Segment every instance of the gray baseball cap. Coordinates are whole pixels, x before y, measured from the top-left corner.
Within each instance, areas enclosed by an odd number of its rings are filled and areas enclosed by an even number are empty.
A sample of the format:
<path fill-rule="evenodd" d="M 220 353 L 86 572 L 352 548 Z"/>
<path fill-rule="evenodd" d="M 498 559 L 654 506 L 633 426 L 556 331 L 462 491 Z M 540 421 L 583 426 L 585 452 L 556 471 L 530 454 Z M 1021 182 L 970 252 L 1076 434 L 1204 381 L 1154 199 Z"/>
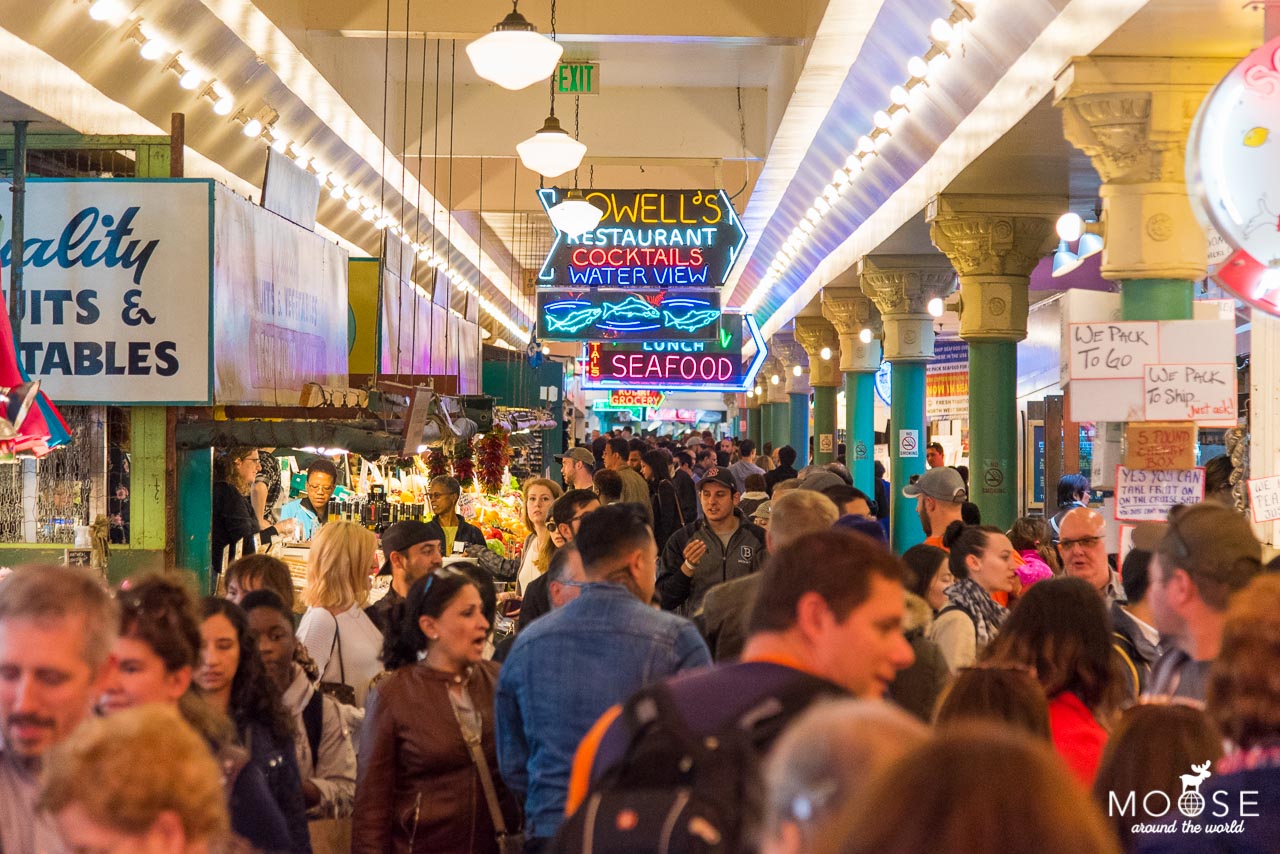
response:
<path fill-rule="evenodd" d="M 913 497 L 925 495 L 936 500 L 959 504 L 967 500 L 968 496 L 963 480 L 958 472 L 954 468 L 942 466 L 927 471 L 913 484 L 909 484 L 904 487 L 902 493 L 905 497 Z"/>

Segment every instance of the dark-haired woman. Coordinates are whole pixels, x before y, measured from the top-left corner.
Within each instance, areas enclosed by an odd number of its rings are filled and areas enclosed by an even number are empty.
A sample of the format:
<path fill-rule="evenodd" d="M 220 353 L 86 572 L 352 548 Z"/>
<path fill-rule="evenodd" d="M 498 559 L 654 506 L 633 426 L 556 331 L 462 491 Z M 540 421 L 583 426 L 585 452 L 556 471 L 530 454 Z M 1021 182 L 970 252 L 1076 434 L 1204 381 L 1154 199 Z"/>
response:
<path fill-rule="evenodd" d="M 1109 728 L 1123 695 L 1118 659 L 1113 651 L 1110 625 L 1104 601 L 1087 582 L 1069 577 L 1038 582 L 1023 595 L 995 639 L 985 650 L 986 661 L 998 665 L 1031 667 L 1049 700 L 1050 729 L 1056 750 L 1082 784 L 1092 785 L 1108 736 Z"/>
<path fill-rule="evenodd" d="M 908 580 L 908 590 L 927 602 L 935 616 L 948 604 L 946 590 L 956 581 L 950 571 L 948 553 L 940 548 L 922 543 L 908 549 L 902 556 L 904 561 L 912 572 Z"/>
<path fill-rule="evenodd" d="M 360 748 L 353 832 L 352 854 L 406 854 L 410 852 L 498 852 L 497 828 L 513 832 L 520 828 L 519 809 L 501 782 L 497 765 L 493 710 L 499 665 L 481 659 L 490 634 L 479 587 L 469 574 L 445 569 L 417 580 L 391 617 L 382 658 L 390 674 L 380 681 L 369 697 Z M 482 775 L 491 779 L 501 816 L 492 815 Z"/>
<path fill-rule="evenodd" d="M 119 635 L 112 650 L 116 664 L 97 707 L 106 715 L 144 704 L 158 703 L 175 706 L 208 743 L 222 773 L 233 832 L 264 852 L 292 850 L 292 840 L 286 820 L 274 801 L 261 770 L 251 762 L 248 752 L 236 744 L 235 728 L 226 717 L 213 711 L 192 688 L 192 676 L 198 663 L 202 642 L 200 619 L 194 599 L 183 585 L 157 575 L 126 581 L 117 595 L 120 608 Z"/>
<path fill-rule="evenodd" d="M 946 591 L 948 604 L 940 610 L 928 635 L 941 649 L 953 673 L 972 665 L 986 645 L 994 638 L 1009 612 L 992 597 L 994 593 L 1012 591 L 1017 579 L 1015 552 L 1007 536 L 997 528 L 989 526 L 969 526 L 957 521 L 948 526 L 943 536 L 943 544 L 949 551 L 949 566 L 955 581 Z"/>
<path fill-rule="evenodd" d="M 684 525 L 675 488 L 670 478 L 671 455 L 665 450 L 654 449 L 644 453 L 641 458 L 641 472 L 649 487 L 654 523 L 654 535 L 660 554 L 672 533 Z"/>
<path fill-rule="evenodd" d="M 250 761 L 261 770 L 288 826 L 292 851 L 311 851 L 305 804 L 293 741 L 293 722 L 263 667 L 244 612 L 236 605 L 222 598 L 206 597 L 202 601 L 202 644 L 200 665 L 194 677 L 201 695 L 210 707 L 232 719 L 240 742 L 250 751 Z"/>

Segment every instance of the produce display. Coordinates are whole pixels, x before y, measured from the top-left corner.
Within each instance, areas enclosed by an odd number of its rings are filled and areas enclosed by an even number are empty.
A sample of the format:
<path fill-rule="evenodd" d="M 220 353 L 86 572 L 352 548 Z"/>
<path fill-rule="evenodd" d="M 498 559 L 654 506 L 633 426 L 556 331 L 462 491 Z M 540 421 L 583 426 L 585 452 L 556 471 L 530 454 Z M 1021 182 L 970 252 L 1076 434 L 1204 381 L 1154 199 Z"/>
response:
<path fill-rule="evenodd" d="M 509 490 L 499 494 L 487 494 L 464 491 L 458 505 L 458 513 L 481 529 L 486 538 L 488 547 L 504 558 L 520 558 L 523 545 L 529 534 L 523 520 L 522 497 L 519 491 Z"/>

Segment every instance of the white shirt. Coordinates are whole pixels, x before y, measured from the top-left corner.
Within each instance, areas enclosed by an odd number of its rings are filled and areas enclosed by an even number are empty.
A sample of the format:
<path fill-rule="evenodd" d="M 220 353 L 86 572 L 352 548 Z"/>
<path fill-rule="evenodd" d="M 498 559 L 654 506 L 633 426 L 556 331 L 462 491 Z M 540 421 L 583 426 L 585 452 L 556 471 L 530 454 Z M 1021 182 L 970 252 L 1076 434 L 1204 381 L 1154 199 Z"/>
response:
<path fill-rule="evenodd" d="M 357 604 L 334 617 L 326 608 L 308 607 L 299 625 L 297 636 L 305 646 L 318 667 L 323 682 L 344 682 L 354 688 L 357 705 L 363 708 L 369 689 L 369 682 L 383 670 L 379 657 L 384 639 L 378 629 Z M 341 648 L 341 661 L 338 653 Z"/>

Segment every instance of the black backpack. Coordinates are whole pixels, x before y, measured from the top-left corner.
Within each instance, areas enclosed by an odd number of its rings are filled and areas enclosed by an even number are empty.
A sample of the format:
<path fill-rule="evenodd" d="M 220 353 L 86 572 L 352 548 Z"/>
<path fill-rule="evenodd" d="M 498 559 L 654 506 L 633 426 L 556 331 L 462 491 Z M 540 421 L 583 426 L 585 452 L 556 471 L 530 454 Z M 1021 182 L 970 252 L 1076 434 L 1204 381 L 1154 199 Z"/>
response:
<path fill-rule="evenodd" d="M 754 849 L 755 826 L 763 811 L 759 762 L 784 727 L 819 696 L 842 696 L 845 692 L 830 682 L 800 673 L 781 690 L 748 708 L 710 736 L 702 737 L 690 730 L 666 686 L 660 683 L 643 690 L 626 703 L 621 716 L 632 735 L 623 757 L 596 782 L 576 812 L 563 825 L 550 851 L 566 854 L 647 854 L 670 851 L 685 854 L 733 854 Z"/>

